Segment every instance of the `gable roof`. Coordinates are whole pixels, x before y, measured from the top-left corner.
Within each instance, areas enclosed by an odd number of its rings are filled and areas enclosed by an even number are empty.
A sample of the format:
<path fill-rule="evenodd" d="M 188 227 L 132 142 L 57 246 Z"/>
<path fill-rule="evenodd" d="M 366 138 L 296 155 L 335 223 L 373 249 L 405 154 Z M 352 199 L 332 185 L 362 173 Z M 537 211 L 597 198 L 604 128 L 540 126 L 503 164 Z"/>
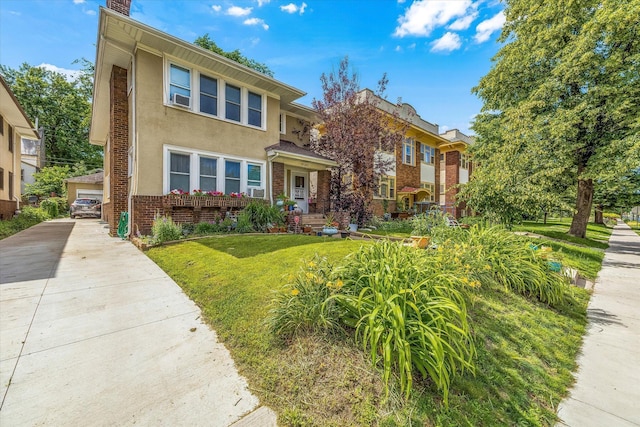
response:
<path fill-rule="evenodd" d="M 99 172 L 92 174 L 74 177 L 65 179 L 65 182 L 89 184 L 103 184 L 104 171 L 99 171 Z"/>
<path fill-rule="evenodd" d="M 109 85 L 111 70 L 114 65 L 127 69 L 136 50 L 140 48 L 161 55 L 168 55 L 178 60 L 246 84 L 259 89 L 287 104 L 305 95 L 307 93 L 206 49 L 153 28 L 114 11 L 101 7 L 99 20 L 95 66 L 94 93 L 90 139 L 92 143 L 101 145 L 105 144 L 109 128 L 109 102 L 110 98 Z"/>
<path fill-rule="evenodd" d="M 2 76 L 0 76 L 0 111 L 5 119 L 15 130 L 20 135 L 32 138 L 39 138 L 37 131 L 33 130 L 34 126 L 19 102 L 11 90 Z"/>

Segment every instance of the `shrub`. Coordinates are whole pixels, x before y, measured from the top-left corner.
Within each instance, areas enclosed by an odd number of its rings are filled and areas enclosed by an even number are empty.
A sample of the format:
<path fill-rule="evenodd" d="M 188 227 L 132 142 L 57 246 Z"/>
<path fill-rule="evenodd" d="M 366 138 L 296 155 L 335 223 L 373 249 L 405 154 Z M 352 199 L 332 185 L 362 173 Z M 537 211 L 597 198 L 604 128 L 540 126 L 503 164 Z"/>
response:
<path fill-rule="evenodd" d="M 603 217 L 609 219 L 619 219 L 621 218 L 619 214 L 616 213 L 606 212 L 604 214 L 603 212 Z"/>
<path fill-rule="evenodd" d="M 410 233 L 412 229 L 411 223 L 408 220 L 394 219 L 387 221 L 381 221 L 376 219 L 371 221 L 371 225 L 375 226 L 378 229 L 390 233 Z"/>
<path fill-rule="evenodd" d="M 251 213 L 244 210 L 238 214 L 237 218 L 236 231 L 239 233 L 249 233 L 255 231 L 254 226 L 251 219 Z"/>
<path fill-rule="evenodd" d="M 199 235 L 205 235 L 215 233 L 221 231 L 221 226 L 216 222 L 200 222 L 195 226 L 194 230 L 194 234 Z"/>
<path fill-rule="evenodd" d="M 251 231 L 266 232 L 268 228 L 273 225 L 280 225 L 284 224 L 284 213 L 280 211 L 280 208 L 276 206 L 270 206 L 260 202 L 251 202 L 242 210 L 241 214 L 245 214 L 247 217 L 252 229 Z M 244 223 L 242 228 L 245 228 Z"/>
<path fill-rule="evenodd" d="M 42 200 L 41 204 L 40 202 L 40 207 L 47 212 L 47 215 L 51 218 L 56 218 L 59 216 L 59 212 L 58 203 L 52 198 L 53 199 L 48 199 Z"/>
<path fill-rule="evenodd" d="M 171 217 L 162 216 L 156 218 L 153 223 L 152 228 L 152 232 L 154 241 L 159 244 L 165 242 L 169 241 L 178 240 L 183 236 L 182 232 L 182 228 L 180 224 L 174 223 Z"/>
<path fill-rule="evenodd" d="M 0 239 L 2 239 L 12 235 L 48 219 L 47 213 L 42 209 L 29 206 L 23 206 L 21 209 L 21 213 L 16 217 L 9 220 L 0 221 Z"/>

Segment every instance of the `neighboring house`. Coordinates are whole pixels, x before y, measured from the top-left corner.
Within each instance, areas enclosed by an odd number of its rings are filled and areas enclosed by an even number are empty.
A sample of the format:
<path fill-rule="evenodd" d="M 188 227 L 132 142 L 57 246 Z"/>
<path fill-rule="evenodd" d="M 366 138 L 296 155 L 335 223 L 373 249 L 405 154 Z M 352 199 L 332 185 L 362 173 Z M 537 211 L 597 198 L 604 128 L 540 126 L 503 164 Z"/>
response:
<path fill-rule="evenodd" d="M 282 192 L 293 198 L 305 212 L 324 211 L 328 206 L 328 168 L 335 166 L 334 162 L 308 150 L 310 124 L 315 118 L 314 111 L 295 102 L 304 92 L 214 53 L 133 20 L 129 16 L 130 0 L 108 0 L 106 9 L 101 7 L 99 19 L 90 142 L 104 147 L 104 180 L 103 213 L 112 234 L 116 233 L 121 213 L 128 212 L 129 232 L 149 234 L 155 214 L 170 215 L 179 222 L 195 222 L 211 220 L 228 209 L 241 209 L 249 199 L 179 197 L 167 195 L 172 191 L 218 191 L 226 194 L 245 193 L 254 198 L 271 201 Z"/>
<path fill-rule="evenodd" d="M 390 213 L 410 210 L 418 212 L 425 211 L 435 206 L 458 218 L 468 213 L 464 205 L 456 206 L 457 185 L 468 182 L 471 172 L 471 162 L 466 150 L 473 143 L 473 139 L 457 130 L 451 130 L 440 134 L 438 125 L 428 122 L 420 117 L 411 105 L 403 103 L 398 111 L 398 117 L 409 124 L 404 140 L 396 147 L 394 153 L 384 153 L 396 159 L 392 167 L 381 179 L 378 194 L 373 195 L 374 211 L 375 215 L 383 215 L 385 208 Z M 392 115 L 399 107 L 377 96 L 370 90 L 366 89 L 361 92 L 362 96 L 377 98 L 375 102 L 382 111 Z"/>
<path fill-rule="evenodd" d="M 39 137 L 28 117 L 3 78 L 0 75 L 0 203 L 0 219 L 11 219 L 16 211 L 20 206 L 21 192 L 21 147 L 18 145 L 21 137 L 35 138 Z"/>
<path fill-rule="evenodd" d="M 104 171 L 99 171 L 92 174 L 74 177 L 66 179 L 65 180 L 67 191 L 68 206 L 70 206 L 76 198 L 88 198 L 97 199 L 101 201 L 103 200 L 103 181 Z"/>
<path fill-rule="evenodd" d="M 24 195 L 26 188 L 26 184 L 35 184 L 35 178 L 34 174 L 40 171 L 44 164 L 45 155 L 44 152 L 44 146 L 41 140 L 35 140 L 27 138 L 21 138 L 21 191 Z"/>

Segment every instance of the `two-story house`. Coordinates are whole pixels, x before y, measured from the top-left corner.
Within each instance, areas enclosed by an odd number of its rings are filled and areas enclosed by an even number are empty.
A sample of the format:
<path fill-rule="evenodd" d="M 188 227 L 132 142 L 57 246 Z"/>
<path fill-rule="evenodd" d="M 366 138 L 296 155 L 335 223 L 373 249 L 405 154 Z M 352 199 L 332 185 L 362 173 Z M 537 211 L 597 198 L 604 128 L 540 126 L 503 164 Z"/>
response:
<path fill-rule="evenodd" d="M 211 219 L 227 208 L 239 208 L 251 198 L 273 201 L 276 195 L 283 193 L 296 200 L 303 211 L 324 210 L 322 203 L 328 199 L 324 183 L 334 162 L 308 150 L 310 124 L 316 118 L 313 110 L 296 103 L 304 92 L 217 54 L 129 18 L 130 0 L 107 0 L 107 8 L 100 9 L 95 66 L 94 93 L 90 142 L 104 147 L 104 178 L 103 215 L 114 235 L 123 212 L 128 213 L 129 232 L 149 234 L 155 214 L 169 214 L 179 222 L 197 222 Z M 198 199 L 169 196 L 171 192 L 194 192 L 194 190 L 230 194 L 245 193 L 248 199 Z M 316 198 L 310 200 L 311 180 L 315 183 Z"/>
<path fill-rule="evenodd" d="M 33 125 L 15 96 L 6 83 L 0 75 L 0 220 L 12 218 L 16 210 L 19 209 L 21 197 L 21 146 L 20 142 L 22 137 L 37 139 L 39 137 Z"/>
<path fill-rule="evenodd" d="M 366 89 L 361 93 L 369 97 L 376 97 L 375 102 L 379 109 L 388 114 L 397 114 L 398 118 L 408 124 L 404 140 L 396 146 L 393 153 L 383 153 L 394 159 L 392 166 L 381 179 L 378 192 L 373 197 L 374 214 L 381 215 L 385 212 L 400 212 L 410 210 L 421 212 L 436 206 L 457 218 L 467 213 L 464 205 L 456 205 L 457 185 L 468 182 L 471 171 L 471 161 L 466 151 L 474 139 L 455 129 L 440 134 L 438 125 L 424 120 L 411 105 L 404 103 L 398 106 L 374 95 L 371 90 Z"/>

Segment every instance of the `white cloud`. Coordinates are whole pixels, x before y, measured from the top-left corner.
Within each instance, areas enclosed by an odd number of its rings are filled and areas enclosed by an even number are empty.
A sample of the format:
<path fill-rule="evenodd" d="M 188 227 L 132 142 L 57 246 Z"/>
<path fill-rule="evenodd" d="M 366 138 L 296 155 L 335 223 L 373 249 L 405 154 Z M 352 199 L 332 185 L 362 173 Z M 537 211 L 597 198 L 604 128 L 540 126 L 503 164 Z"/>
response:
<path fill-rule="evenodd" d="M 440 38 L 434 41 L 432 44 L 431 52 L 436 52 L 451 51 L 459 49 L 461 46 L 461 40 L 459 35 L 455 33 L 451 32 L 447 32 Z"/>
<path fill-rule="evenodd" d="M 96 15 L 96 11 L 94 10 L 88 10 L 84 12 L 86 13 L 86 14 L 91 16 Z"/>
<path fill-rule="evenodd" d="M 222 8 L 220 5 L 211 5 L 212 9 L 216 12 L 220 12 Z"/>
<path fill-rule="evenodd" d="M 396 53 L 397 52 L 401 52 L 402 50 L 402 49 L 398 44 L 395 48 Z"/>
<path fill-rule="evenodd" d="M 85 0 L 73 0 L 73 3 L 76 4 L 81 4 L 85 3 Z"/>
<path fill-rule="evenodd" d="M 58 73 L 63 74 L 68 81 L 76 80 L 83 72 L 79 70 L 74 70 L 61 68 L 51 64 L 43 63 L 36 67 L 42 68 L 46 70 Z"/>
<path fill-rule="evenodd" d="M 227 9 L 227 14 L 231 16 L 235 16 L 239 17 L 246 16 L 250 14 L 253 8 L 249 7 L 245 8 L 243 8 L 236 6 L 232 6 Z"/>
<path fill-rule="evenodd" d="M 450 21 L 457 18 L 462 18 L 469 13 L 473 13 L 475 10 L 471 0 L 435 0 L 431 1 L 425 0 L 417 0 L 406 10 L 405 14 L 398 19 L 399 25 L 396 29 L 394 35 L 401 37 L 409 35 L 420 36 L 429 36 L 434 28 L 446 25 Z"/>
<path fill-rule="evenodd" d="M 457 31 L 464 30 L 468 29 L 472 22 L 474 21 L 478 14 L 477 12 L 473 12 L 469 14 L 458 19 L 451 24 L 446 28 Z"/>
<path fill-rule="evenodd" d="M 476 28 L 476 34 L 474 38 L 477 43 L 482 43 L 488 40 L 493 33 L 501 29 L 505 21 L 505 16 L 503 10 L 493 17 L 478 24 Z"/>
<path fill-rule="evenodd" d="M 257 18 L 250 18 L 243 21 L 244 25 L 254 26 L 255 25 L 260 25 L 262 26 L 264 30 L 268 30 L 269 26 L 261 19 Z"/>
<path fill-rule="evenodd" d="M 307 4 L 303 2 L 300 6 L 295 5 L 294 3 L 290 3 L 286 5 L 282 6 L 279 8 L 283 11 L 291 14 L 299 12 L 300 15 L 304 14 Z"/>
<path fill-rule="evenodd" d="M 262 7 L 265 3 L 266 4 L 270 3 L 271 0 L 257 0 L 258 6 L 258 7 Z"/>

